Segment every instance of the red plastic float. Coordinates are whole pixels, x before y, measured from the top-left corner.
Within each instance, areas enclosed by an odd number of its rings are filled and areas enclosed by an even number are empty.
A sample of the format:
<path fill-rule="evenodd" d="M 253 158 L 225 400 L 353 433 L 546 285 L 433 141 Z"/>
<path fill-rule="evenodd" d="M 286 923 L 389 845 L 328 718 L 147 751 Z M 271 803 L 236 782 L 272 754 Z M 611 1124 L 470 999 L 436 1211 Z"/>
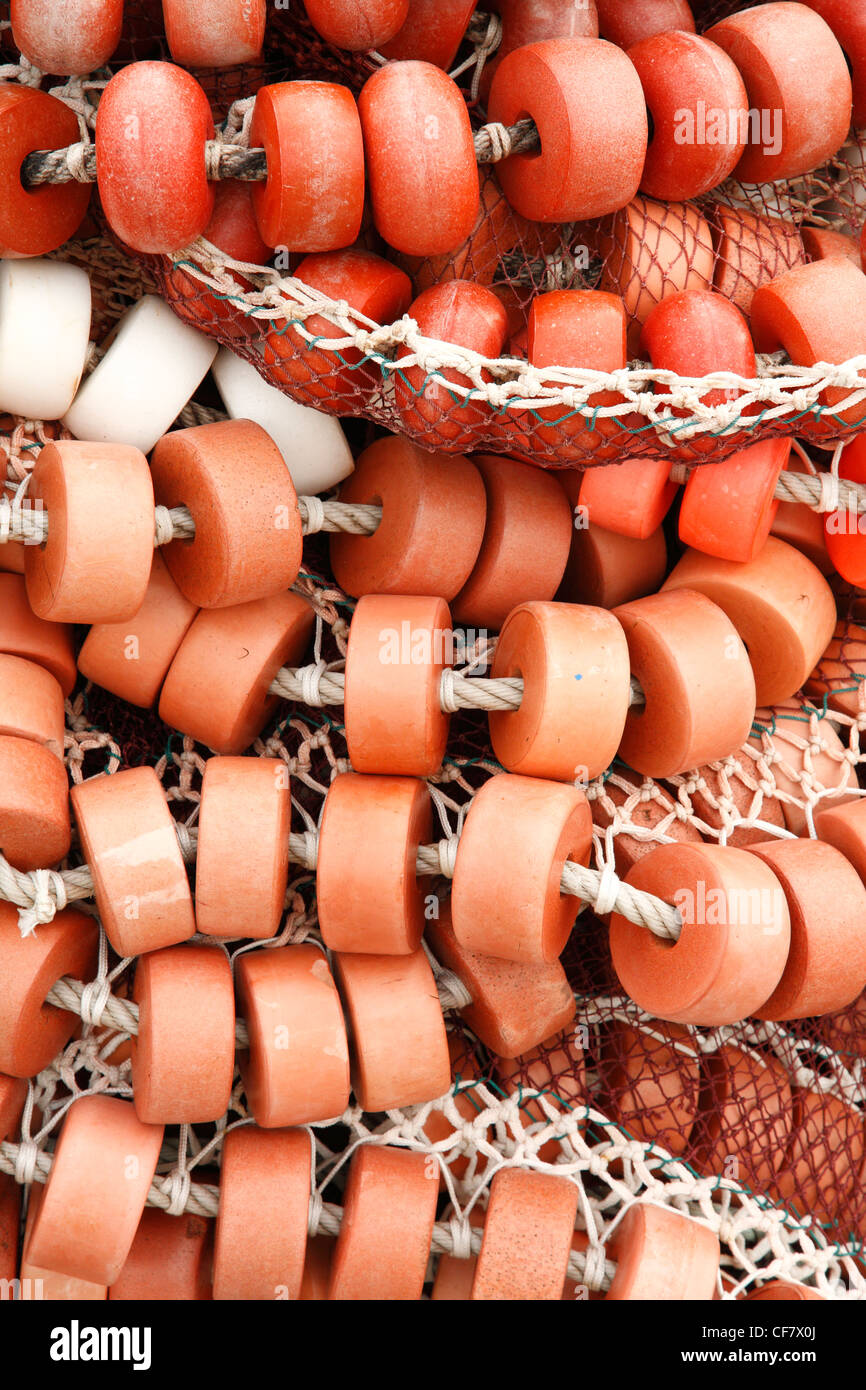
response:
<path fill-rule="evenodd" d="M 648 129 L 646 107 L 640 81 L 630 60 L 614 46 L 592 38 L 560 38 L 531 44 L 509 54 L 498 68 L 492 84 L 488 106 L 490 120 L 512 126 L 519 118 L 532 117 L 539 132 L 542 152 L 512 154 L 499 165 L 498 176 L 507 197 L 520 214 L 533 221 L 560 223 L 601 217 L 627 205 L 638 190 L 646 154 Z"/>
<path fill-rule="evenodd" d="M 114 53 L 120 41 L 123 23 L 123 0 L 47 0 L 11 0 L 12 37 L 17 48 L 36 67 L 45 73 L 65 76 L 90 74 L 107 63 Z"/>
<path fill-rule="evenodd" d="M 309 253 L 330 251 L 352 245 L 360 232 L 364 205 L 365 175 L 363 139 L 357 105 L 350 89 L 327 82 L 297 81 L 266 86 L 257 93 L 250 131 L 250 143 L 266 151 L 268 178 L 253 186 L 252 199 L 259 230 L 265 245 Z"/>
<path fill-rule="evenodd" d="M 377 230 L 387 243 L 397 250 L 413 256 L 437 255 L 453 249 L 469 236 L 478 212 L 479 180 L 471 126 L 464 98 L 453 80 L 430 63 L 407 61 L 388 64 L 367 81 L 359 98 L 373 214 Z"/>
<path fill-rule="evenodd" d="M 707 29 L 705 37 L 723 48 L 738 67 L 747 89 L 749 110 L 759 114 L 760 130 L 753 122 L 749 142 L 734 174 L 745 183 L 761 183 L 795 177 L 821 166 L 842 146 L 848 133 L 852 111 L 852 84 L 845 56 L 827 23 L 803 4 L 768 3 L 743 10 Z"/>
<path fill-rule="evenodd" d="M 167 63 L 141 62 L 126 66 L 111 79 L 100 100 L 95 135 L 98 186 L 102 207 L 113 232 L 137 252 L 167 254 L 186 246 L 205 230 L 214 208 L 214 187 L 208 182 L 205 163 L 205 142 L 214 138 L 214 127 L 207 96 L 193 77 L 183 69 Z"/>
<path fill-rule="evenodd" d="M 627 50 L 641 81 L 653 126 L 640 186 L 642 191 L 654 198 L 682 201 L 699 196 L 722 183 L 732 173 L 742 155 L 748 132 L 748 97 L 739 71 L 723 49 L 694 33 L 667 30 L 645 38 Z"/>

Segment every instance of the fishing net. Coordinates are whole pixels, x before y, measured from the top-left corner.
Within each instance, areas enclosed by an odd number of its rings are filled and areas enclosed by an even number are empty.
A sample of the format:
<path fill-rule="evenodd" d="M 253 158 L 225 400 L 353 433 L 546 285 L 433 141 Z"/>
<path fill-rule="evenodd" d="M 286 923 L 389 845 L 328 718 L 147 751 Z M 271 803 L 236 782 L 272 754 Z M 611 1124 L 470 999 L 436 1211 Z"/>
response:
<path fill-rule="evenodd" d="M 442 1169 L 427 1293 L 444 1254 L 469 1260 L 478 1252 L 492 1176 L 504 1166 L 568 1177 L 579 1189 L 578 1229 L 565 1297 L 585 1298 L 607 1287 L 606 1246 L 633 1201 L 644 1198 L 699 1218 L 722 1242 L 719 1296 L 736 1297 L 780 1277 L 810 1284 L 828 1298 L 863 1298 L 866 995 L 838 1014 L 782 1025 L 751 1020 L 716 1030 L 672 1025 L 647 1016 L 622 992 L 609 958 L 607 922 L 587 908 L 579 915 L 563 960 L 577 1005 L 570 1029 L 520 1059 L 492 1056 L 461 1019 L 465 1002 L 448 972 L 435 965 L 447 1016 L 454 1086 L 445 1098 L 402 1111 L 368 1114 L 355 1103 L 336 1122 L 309 1126 L 316 1161 L 309 1230 L 332 1239 L 338 1231 L 347 1167 L 359 1144 L 386 1144 L 435 1156 Z M 732 446 L 693 388 L 640 365 L 615 379 L 593 380 L 593 373 L 556 373 L 556 385 L 541 381 L 519 359 L 482 364 L 457 348 L 420 342 L 409 325 L 360 325 L 345 306 L 329 306 L 291 277 L 221 262 L 214 248 L 199 243 L 177 259 L 135 257 L 112 242 L 96 210 L 78 239 L 57 254 L 87 267 L 95 292 L 93 337 L 99 343 L 129 304 L 156 289 L 180 314 L 255 363 L 263 375 L 302 402 L 328 409 L 327 395 L 310 388 L 309 354 L 316 352 L 315 387 L 340 372 L 340 415 L 360 417 L 352 427 L 358 444 L 385 426 L 429 446 L 442 443 L 433 424 L 409 427 L 395 405 L 394 376 L 417 362 L 426 373 L 448 368 L 470 378 L 477 420 L 446 443 L 458 448 L 508 452 L 503 429 L 516 414 L 536 461 L 558 467 L 599 461 L 599 438 L 617 455 L 655 455 L 676 448 L 686 463 L 722 457 Z M 639 777 L 618 762 L 587 788 L 595 821 L 593 863 L 622 872 L 652 846 L 683 838 L 742 844 L 785 835 L 798 815 L 807 835 L 817 806 L 860 793 L 866 615 L 861 597 L 838 583 L 839 635 L 806 694 L 781 711 L 759 711 L 750 740 L 737 756 L 659 784 Z M 1 1175 L 25 1186 L 46 1180 L 61 1120 L 76 1097 L 97 1092 L 130 1097 L 129 1037 L 137 1024 L 128 1002 L 135 960 L 118 960 L 104 937 L 95 981 L 68 983 L 62 1002 L 82 1014 L 82 1032 L 32 1084 L 19 1131 L 0 1147 Z M 757 190 L 728 185 L 697 209 L 699 236 L 683 234 L 683 255 L 708 235 L 716 255 L 729 234 L 724 263 L 743 306 L 758 282 L 807 257 L 798 228 L 807 222 L 858 232 L 866 184 L 858 180 L 861 138 L 818 175 L 780 187 Z M 458 273 L 501 291 L 518 323 L 533 293 L 551 287 L 615 283 L 624 289 L 616 216 L 604 226 L 577 229 L 522 226 L 505 207 L 493 167 L 483 171 L 490 236 L 444 264 L 429 260 L 411 268 L 417 288 Z M 67 703 L 65 759 L 71 782 L 147 763 L 157 769 L 193 874 L 202 773 L 210 752 L 164 724 L 82 681 Z M 228 142 L 243 143 L 249 96 L 264 82 L 297 76 L 329 76 L 358 89 L 376 65 L 375 57 L 340 54 L 321 41 L 294 8 L 270 26 L 265 61 L 258 68 L 202 75 Z M 291 774 L 294 830 L 314 834 L 330 782 L 349 766 L 341 709 L 286 701 L 250 752 L 281 760 Z M 227 1130 L 251 1118 L 239 1077 L 227 1113 L 217 1125 L 169 1127 L 149 1203 L 177 1215 L 215 1216 L 220 1148 Z M 791 433 L 793 420 L 819 467 L 823 451 L 808 439 L 828 378 L 769 359 L 758 382 L 744 383 L 737 411 L 760 401 L 759 414 L 729 417 L 750 438 Z M 486 723 L 479 712 L 463 711 L 453 721 L 447 757 L 430 784 L 442 839 L 457 835 L 477 788 L 500 769 L 490 753 Z M 354 603 L 331 579 L 321 536 L 307 542 L 298 590 L 315 605 L 317 654 L 330 670 L 341 670 Z M 315 871 L 297 862 L 291 871 L 280 932 L 272 941 L 221 943 L 233 960 L 241 953 L 320 939 L 316 914 Z M 15 489 L 59 426 L 50 423 L 0 419 L 8 486 Z M 15 901 L 37 932 L 58 906 L 58 882 L 0 873 L 0 895 Z M 133 5 L 119 62 L 166 55 L 158 4 Z M 206 384 L 178 421 L 179 425 L 220 418 L 219 403 Z M 72 901 L 81 880 L 81 849 L 75 844 L 61 877 Z M 345 397 L 346 348 L 375 373 L 357 371 L 352 398 Z M 822 445 L 851 429 L 823 414 Z M 70 93 L 92 125 L 92 89 Z M 475 49 L 490 43 L 487 18 L 474 21 Z M 665 216 L 647 204 L 643 244 L 651 248 L 653 219 Z M 616 390 L 623 404 L 595 409 L 598 392 Z M 732 11 L 735 4 L 704 6 L 704 20 Z M 494 650 L 468 654 L 477 675 Z M 462 73 L 470 97 L 477 63 Z M 443 900 L 449 883 L 431 880 Z M 866 401 L 866 381 L 851 396 Z"/>

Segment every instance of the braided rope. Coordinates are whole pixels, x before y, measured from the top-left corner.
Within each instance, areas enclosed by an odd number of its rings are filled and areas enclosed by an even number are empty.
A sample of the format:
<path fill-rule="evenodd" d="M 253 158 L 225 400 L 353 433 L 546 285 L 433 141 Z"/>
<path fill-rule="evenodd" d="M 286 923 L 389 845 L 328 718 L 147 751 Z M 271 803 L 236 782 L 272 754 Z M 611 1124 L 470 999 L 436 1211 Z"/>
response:
<path fill-rule="evenodd" d="M 566 862 L 561 876 L 561 891 L 605 912 L 615 911 L 666 940 L 677 940 L 682 926 L 682 918 L 677 909 L 647 893 L 631 888 L 616 877 L 610 866 L 598 871 Z M 49 922 L 67 902 L 94 896 L 91 870 L 85 865 L 72 870 L 24 872 L 14 869 L 0 853 L 0 897 L 19 906 L 21 933 L 26 934 L 38 924 Z M 420 846 L 417 853 L 416 868 L 420 875 L 453 875 L 454 851 L 453 837 L 445 842 L 446 852 L 441 854 L 439 845 Z M 311 870 L 316 868 L 318 836 L 311 832 L 289 836 L 289 861 Z M 191 858 L 197 837 L 196 828 L 177 826 L 178 836 L 187 859 Z"/>
<path fill-rule="evenodd" d="M 866 514 L 866 485 L 849 482 L 832 474 L 823 473 L 812 475 L 785 471 L 780 475 L 775 488 L 776 500 L 803 504 L 822 514 L 842 510 L 854 515 Z M 363 535 L 373 535 L 382 521 L 382 506 L 300 496 L 298 503 L 303 535 L 307 536 L 324 532 Z M 33 545 L 45 544 L 49 533 L 49 514 L 24 497 L 17 501 L 0 494 L 0 543 L 17 542 Z M 155 511 L 154 544 L 158 548 L 177 540 L 189 541 L 195 539 L 195 521 L 186 506 L 170 508 L 156 506 Z M 461 708 L 498 709 L 512 706 L 485 703 L 486 695 L 482 691 Z M 671 473 L 671 481 L 685 483 L 691 473 L 686 465 L 675 465 Z"/>
<path fill-rule="evenodd" d="M 34 151 L 26 157 L 22 169 L 22 182 L 29 188 L 73 182 L 92 184 L 97 183 L 97 158 L 95 144 L 79 142 L 62 149 L 50 151 Z M 263 148 L 251 148 L 212 139 L 205 145 L 205 161 L 208 178 L 215 181 L 234 180 L 257 182 L 266 180 L 268 176 L 266 152 Z M 539 148 L 539 135 L 533 119 L 526 117 L 509 128 L 497 122 L 478 129 L 474 137 L 477 161 L 483 164 L 501 161 L 514 153 L 525 152 Z"/>

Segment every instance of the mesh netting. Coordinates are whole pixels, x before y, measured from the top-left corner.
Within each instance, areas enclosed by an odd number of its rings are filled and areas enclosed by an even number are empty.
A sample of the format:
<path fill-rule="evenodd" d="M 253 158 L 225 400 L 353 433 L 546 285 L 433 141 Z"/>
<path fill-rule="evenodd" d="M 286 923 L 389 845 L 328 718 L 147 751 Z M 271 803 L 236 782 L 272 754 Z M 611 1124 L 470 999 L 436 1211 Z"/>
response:
<path fill-rule="evenodd" d="M 359 1143 L 389 1144 L 437 1155 L 443 1174 L 430 1280 L 442 1253 L 477 1254 L 491 1179 L 506 1164 L 572 1178 L 579 1190 L 578 1224 L 591 1251 L 602 1249 L 628 1206 L 641 1196 L 697 1217 L 718 1233 L 723 1247 L 719 1294 L 737 1297 L 770 1277 L 805 1281 L 832 1298 L 864 1296 L 861 1249 L 866 1229 L 866 1187 L 863 1183 L 866 994 L 839 1014 L 783 1025 L 749 1021 L 719 1029 L 681 1027 L 649 1018 L 621 991 L 610 960 L 606 921 L 582 911 L 563 959 L 578 1004 L 574 1026 L 520 1059 L 491 1056 L 452 1008 L 447 1012 L 454 1086 L 447 1098 L 401 1111 L 370 1115 L 354 1104 L 336 1123 L 310 1126 L 316 1155 L 311 1230 L 334 1237 L 349 1160 Z M 752 737 L 737 756 L 658 785 L 617 764 L 589 787 L 595 825 L 594 863 L 626 869 L 655 845 L 689 837 L 736 845 L 812 828 L 813 809 L 824 800 L 859 794 L 866 652 L 864 601 L 839 585 L 839 636 L 804 698 L 757 715 Z M 299 400 L 327 408 L 328 357 L 341 384 L 340 414 L 406 430 L 385 384 L 392 362 L 385 352 L 365 354 L 386 376 L 353 372 L 353 395 L 345 396 L 345 361 L 297 334 L 308 304 L 291 297 L 289 317 L 274 314 L 273 297 L 303 293 L 289 280 L 258 297 L 230 287 L 205 248 L 172 264 L 128 255 L 104 236 L 97 212 L 80 239 L 59 253 L 89 268 L 94 290 L 94 338 L 102 338 L 127 306 L 156 286 L 182 314 L 246 356 Z M 0 1146 L 0 1170 L 27 1184 L 46 1179 L 59 1126 L 73 1098 L 89 1092 L 131 1096 L 128 1031 L 106 1020 L 108 998 L 125 999 L 134 980 L 135 961 L 117 959 L 103 934 L 99 976 L 84 1002 L 82 1032 L 35 1081 L 18 1136 Z M 67 703 L 66 761 L 71 781 L 146 763 L 155 767 L 178 825 L 195 829 L 207 750 L 93 686 L 81 683 Z M 493 236 L 459 262 L 459 273 L 501 289 L 516 323 L 533 293 L 554 284 L 594 285 L 617 273 L 616 217 L 605 230 L 519 227 L 488 170 L 484 197 Z M 726 208 L 741 208 L 727 261 L 734 298 L 806 254 L 796 234 L 770 229 L 767 254 L 754 255 L 764 218 L 801 220 L 832 196 L 831 225 L 859 229 L 855 156 L 823 175 L 758 195 L 730 187 L 696 211 L 716 252 L 730 222 Z M 342 713 L 285 702 L 250 753 L 283 761 L 292 777 L 293 830 L 315 830 L 332 777 L 349 768 Z M 149 1202 L 171 1212 L 213 1217 L 219 1197 L 214 1175 L 226 1129 L 251 1119 L 238 1077 L 229 1111 L 217 1125 L 169 1128 Z M 335 76 L 357 88 L 372 69 L 372 59 L 337 54 L 294 13 L 272 28 L 263 70 L 214 75 L 208 92 L 219 111 L 279 76 Z M 496 771 L 482 714 L 466 710 L 454 718 L 447 757 L 430 785 L 444 838 L 457 834 L 475 791 Z M 344 657 L 354 601 L 329 578 L 325 543 L 308 539 L 298 588 L 318 614 L 317 655 L 336 668 Z M 224 945 L 230 956 L 319 938 L 314 873 L 300 867 L 289 882 L 280 932 L 273 941 Z M 0 430 L 10 484 L 18 485 L 58 426 L 4 418 Z M 598 448 L 555 419 L 527 427 L 525 408 L 520 428 L 534 430 L 535 458 L 551 464 L 598 461 Z M 121 60 L 165 56 L 156 3 L 134 6 Z M 650 454 L 669 447 L 653 425 L 627 429 L 608 423 L 602 440 L 623 452 Z M 566 1296 L 604 1288 L 603 1265 L 579 1255 Z M 504 447 L 489 419 L 447 439 L 448 447 Z M 458 269 L 453 259 L 410 268 L 419 288 Z M 790 404 L 772 422 L 748 420 L 749 431 L 790 432 Z M 179 423 L 213 417 L 214 399 L 203 392 Z M 311 387 L 287 370 L 314 352 L 317 374 Z M 705 437 L 692 455 L 706 461 L 731 447 Z M 269 332 L 282 344 L 268 369 L 259 353 Z M 790 381 L 791 369 L 767 363 L 765 383 Z M 646 372 L 627 398 L 635 409 L 654 378 Z M 478 399 L 492 396 L 491 384 L 478 371 Z M 588 267 L 574 253 L 595 237 Z M 441 443 L 428 421 L 418 441 Z M 706 6 L 708 20 L 736 6 Z M 76 843 L 65 869 L 83 863 Z"/>

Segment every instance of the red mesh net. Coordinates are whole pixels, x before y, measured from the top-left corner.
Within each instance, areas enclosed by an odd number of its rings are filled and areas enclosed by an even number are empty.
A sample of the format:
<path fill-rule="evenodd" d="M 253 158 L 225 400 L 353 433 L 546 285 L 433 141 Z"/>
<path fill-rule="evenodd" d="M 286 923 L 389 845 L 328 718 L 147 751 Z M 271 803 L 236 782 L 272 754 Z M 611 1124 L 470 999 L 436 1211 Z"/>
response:
<path fill-rule="evenodd" d="M 305 339 L 298 313 L 251 314 L 261 304 L 233 280 L 210 287 L 192 268 L 175 267 L 163 257 L 145 263 L 147 271 L 180 315 L 251 361 L 266 379 L 302 402 L 406 433 L 425 447 L 460 452 L 479 450 L 517 454 L 545 467 L 587 466 L 627 457 L 675 455 L 687 464 L 718 460 L 750 441 L 789 433 L 796 419 L 800 433 L 827 441 L 849 437 L 863 421 L 841 419 L 815 398 L 810 410 L 790 410 L 769 420 L 751 407 L 740 429 L 684 434 L 694 419 L 648 377 L 633 380 L 633 399 L 654 388 L 660 397 L 660 414 L 672 429 L 664 436 L 644 413 L 597 414 L 625 398 L 597 392 L 578 404 L 507 406 L 508 395 L 523 399 L 522 389 L 492 397 L 486 388 L 519 380 L 528 307 L 535 294 L 554 288 L 602 288 L 621 295 L 630 321 L 630 355 L 638 357 L 640 327 L 658 300 L 677 289 L 713 285 L 748 314 L 755 290 L 782 272 L 823 253 L 814 231 L 859 234 L 866 195 L 863 136 L 857 134 L 827 168 L 788 183 L 757 187 L 730 182 L 695 204 L 662 204 L 641 195 L 627 208 L 594 224 L 555 226 L 529 223 L 509 208 L 492 167 L 482 167 L 482 196 L 478 224 L 465 244 L 448 255 L 413 260 L 390 250 L 369 226 L 363 245 L 397 262 L 411 277 L 415 294 L 444 281 L 463 278 L 488 286 L 503 300 L 509 317 L 509 357 L 476 380 L 448 371 L 452 392 L 433 388 L 430 369 L 400 369 L 396 348 L 359 360 L 357 352 L 327 347 L 327 338 L 344 338 L 346 333 L 320 314 Z M 263 82 L 299 77 L 330 78 L 359 90 L 377 64 L 370 56 L 344 54 L 319 38 L 297 6 L 277 14 L 268 27 L 268 47 L 261 68 L 199 74 L 221 120 L 233 99 L 252 95 Z M 165 55 L 157 7 L 146 7 L 130 21 L 124 59 Z M 700 28 L 739 7 L 722 3 L 695 8 Z M 484 109 L 470 97 L 471 68 L 461 77 L 476 126 L 484 122 Z"/>

